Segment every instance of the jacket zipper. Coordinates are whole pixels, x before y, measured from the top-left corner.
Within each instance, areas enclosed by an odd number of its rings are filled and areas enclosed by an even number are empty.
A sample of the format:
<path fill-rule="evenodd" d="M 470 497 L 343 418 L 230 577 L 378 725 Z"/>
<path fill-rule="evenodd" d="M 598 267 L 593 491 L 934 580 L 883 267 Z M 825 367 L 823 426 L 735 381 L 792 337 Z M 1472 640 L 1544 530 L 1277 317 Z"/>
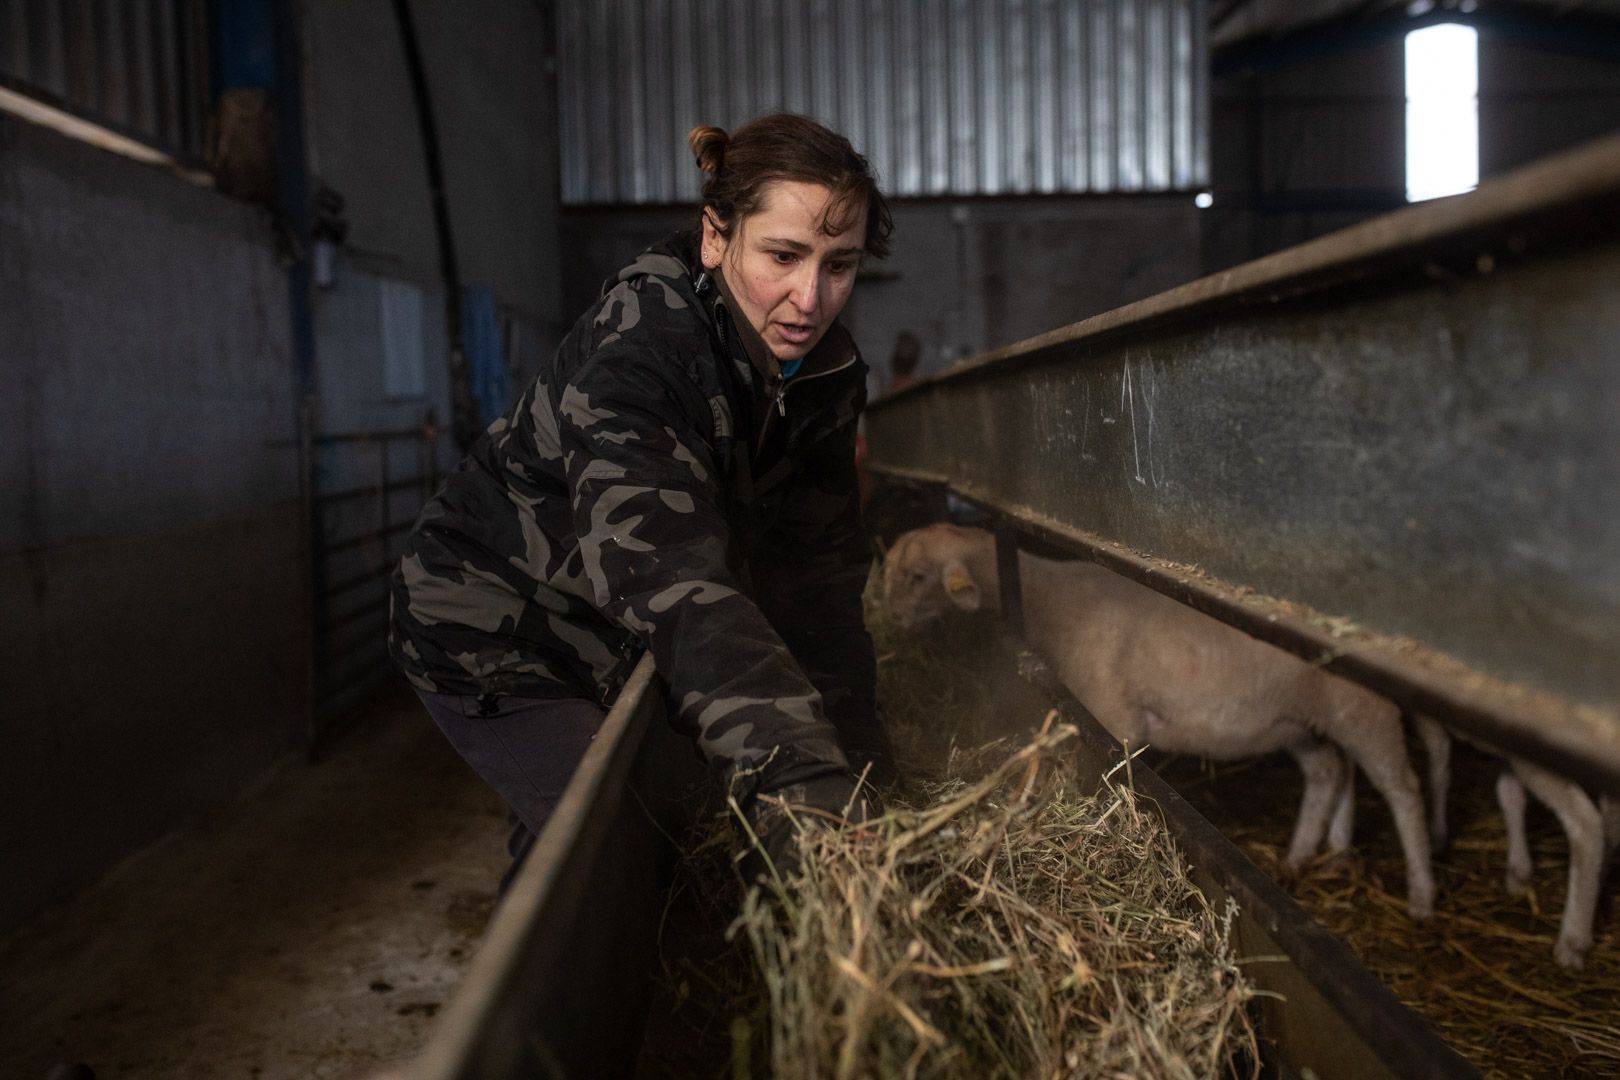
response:
<path fill-rule="evenodd" d="M 783 379 L 778 386 L 775 399 L 779 413 L 785 417 L 785 393 L 790 382 L 794 385 L 800 385 L 811 380 L 840 372 L 854 365 L 856 357 L 853 353 L 844 362 L 836 367 L 817 372 L 808 373 L 801 377 L 791 380 Z"/>
<path fill-rule="evenodd" d="M 845 362 L 833 368 L 807 374 L 791 381 L 794 386 L 811 380 L 840 372 L 854 365 L 857 354 L 851 353 Z M 775 392 L 774 399 L 777 413 L 781 418 L 786 418 L 785 392 L 791 380 L 784 379 L 779 382 Z M 767 419 L 761 425 L 756 453 L 763 450 L 769 430 L 768 412 Z"/>

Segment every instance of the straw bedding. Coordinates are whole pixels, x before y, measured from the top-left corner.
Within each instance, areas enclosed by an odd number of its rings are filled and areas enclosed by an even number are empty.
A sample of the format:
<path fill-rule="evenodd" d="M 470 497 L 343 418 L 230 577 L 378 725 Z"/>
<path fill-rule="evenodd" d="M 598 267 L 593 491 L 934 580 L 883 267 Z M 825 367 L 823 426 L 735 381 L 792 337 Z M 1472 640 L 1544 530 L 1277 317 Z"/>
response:
<path fill-rule="evenodd" d="M 1620 1076 L 1620 897 L 1612 879 L 1600 902 L 1594 949 L 1583 972 L 1567 972 L 1552 958 L 1567 874 L 1568 845 L 1552 815 L 1532 804 L 1530 839 L 1535 870 L 1533 896 L 1509 896 L 1500 885 L 1505 867 L 1505 831 L 1492 794 L 1497 765 L 1484 755 L 1457 747 L 1450 814 L 1454 839 L 1450 851 L 1435 862 L 1439 894 L 1435 919 L 1421 925 L 1406 917 L 1402 888 L 1405 872 L 1386 806 L 1364 781 L 1358 787 L 1355 847 L 1343 856 L 1320 859 L 1292 878 L 1281 866 L 1300 783 L 1294 764 L 1282 757 L 1215 767 L 1182 757 L 1153 766 L 1264 870 L 1280 879 L 1313 917 L 1339 938 L 1403 1000 L 1488 1078 Z M 1413 749 L 1413 763 L 1422 772 L 1421 752 Z"/>

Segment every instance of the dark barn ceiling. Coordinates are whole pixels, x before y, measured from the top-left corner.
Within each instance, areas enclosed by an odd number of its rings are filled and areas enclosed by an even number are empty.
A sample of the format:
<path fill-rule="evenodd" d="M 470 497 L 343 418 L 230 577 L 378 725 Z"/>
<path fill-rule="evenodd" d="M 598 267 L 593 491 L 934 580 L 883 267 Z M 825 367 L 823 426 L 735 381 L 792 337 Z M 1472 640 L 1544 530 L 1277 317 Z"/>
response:
<path fill-rule="evenodd" d="M 1608 23 L 1616 39 L 1620 41 L 1620 0 L 1216 0 L 1214 0 L 1210 0 L 1211 45 L 1217 51 L 1287 38 L 1303 31 L 1328 32 L 1339 29 L 1353 32 L 1373 24 L 1409 17 L 1442 17 L 1448 14 L 1476 15 L 1481 18 L 1508 17 L 1546 24 L 1565 22 L 1572 27 Z"/>

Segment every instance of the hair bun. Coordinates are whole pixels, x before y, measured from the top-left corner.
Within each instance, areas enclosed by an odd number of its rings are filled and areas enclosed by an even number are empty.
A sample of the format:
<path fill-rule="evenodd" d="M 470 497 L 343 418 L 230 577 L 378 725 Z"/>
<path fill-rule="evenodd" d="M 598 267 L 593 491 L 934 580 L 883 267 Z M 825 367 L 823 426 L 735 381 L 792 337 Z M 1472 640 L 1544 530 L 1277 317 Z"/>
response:
<path fill-rule="evenodd" d="M 689 144 L 699 169 L 706 174 L 714 175 L 719 172 L 723 164 L 729 137 L 723 129 L 710 125 L 700 125 L 692 129 L 688 138 Z"/>

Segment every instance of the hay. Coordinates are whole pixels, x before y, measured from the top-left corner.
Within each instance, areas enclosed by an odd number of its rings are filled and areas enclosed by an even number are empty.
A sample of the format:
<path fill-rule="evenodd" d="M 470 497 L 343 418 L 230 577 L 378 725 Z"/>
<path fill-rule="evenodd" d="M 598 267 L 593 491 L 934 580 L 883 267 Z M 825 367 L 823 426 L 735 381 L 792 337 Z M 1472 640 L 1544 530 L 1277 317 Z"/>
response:
<path fill-rule="evenodd" d="M 1109 783 L 1098 795 L 1080 795 L 1064 745 L 1076 731 L 1051 722 L 1031 743 L 1013 752 L 1004 745 L 950 756 L 943 779 L 925 785 L 930 797 L 859 828 L 807 831 L 802 877 L 747 896 L 737 927 L 750 943 L 769 998 L 769 1072 L 775 1077 L 1200 1077 L 1232 1074 L 1257 1058 L 1244 1006 L 1252 994 L 1230 950 L 1230 917 L 1211 912 L 1156 813 L 1141 811 L 1129 786 Z"/>
<path fill-rule="evenodd" d="M 1129 785 L 1118 781 L 1092 797 L 1081 793 L 1063 763 L 1070 733 L 1056 724 L 1036 733 L 1052 702 L 1012 670 L 990 619 L 956 621 L 924 636 L 903 635 L 869 606 L 868 619 L 879 654 L 879 689 L 907 783 L 887 796 L 891 814 L 866 828 L 813 834 L 807 879 L 778 898 L 744 891 L 732 869 L 736 831 L 719 811 L 687 850 L 661 939 L 659 994 L 638 1077 L 1040 1076 L 1206 1076 L 1247 1072 L 1256 1052 L 1244 1006 L 1251 993 L 1230 950 L 1229 914 L 1210 912 L 1154 814 L 1140 809 Z"/>

